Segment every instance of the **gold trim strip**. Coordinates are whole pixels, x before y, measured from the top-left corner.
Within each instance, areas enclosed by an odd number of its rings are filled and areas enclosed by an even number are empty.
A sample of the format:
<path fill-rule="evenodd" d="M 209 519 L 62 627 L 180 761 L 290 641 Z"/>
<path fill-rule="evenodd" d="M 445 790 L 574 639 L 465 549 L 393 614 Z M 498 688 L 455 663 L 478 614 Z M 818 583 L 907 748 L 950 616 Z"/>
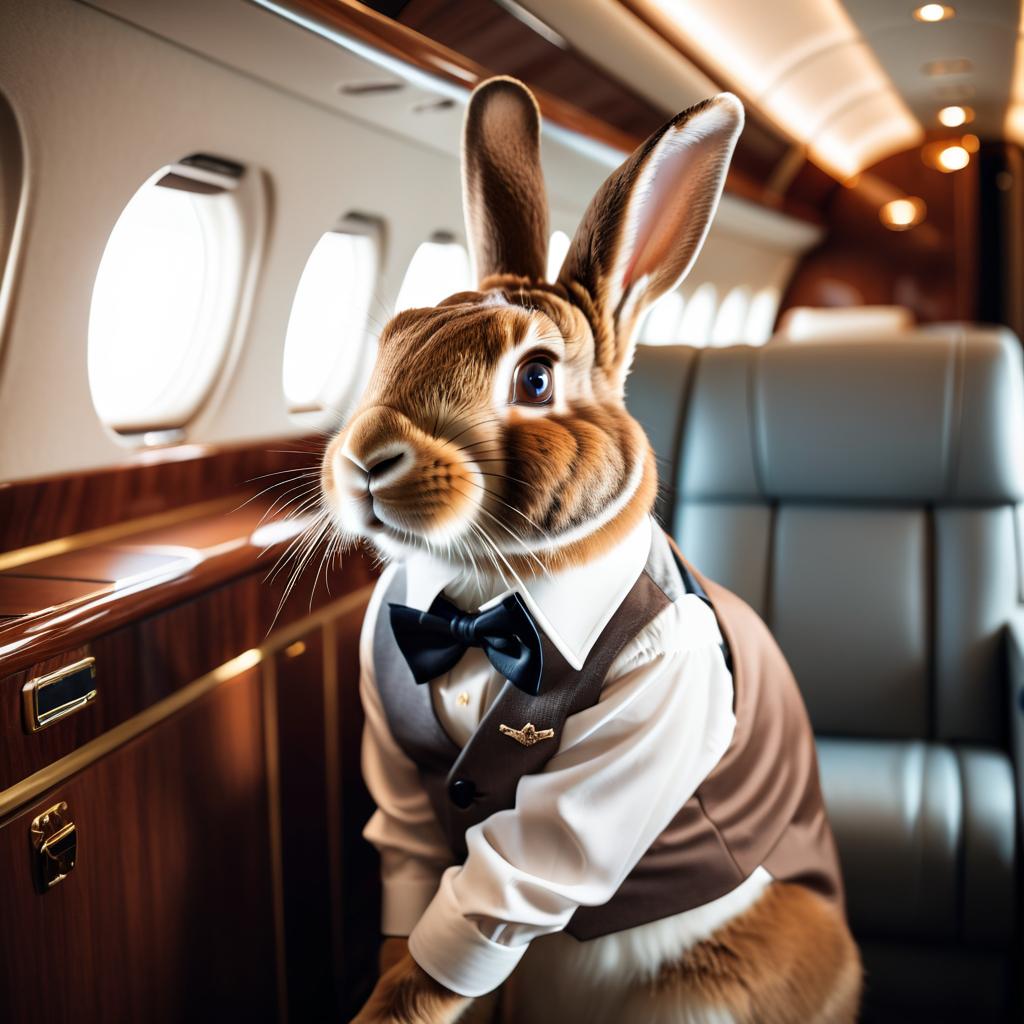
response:
<path fill-rule="evenodd" d="M 218 686 L 266 660 L 270 655 L 315 627 L 331 619 L 340 617 L 366 603 L 375 584 L 371 583 L 320 609 L 316 613 L 273 634 L 259 647 L 250 649 L 214 669 L 75 750 L 0 792 L 0 827 L 10 815 L 45 792 L 194 702 Z"/>
<path fill-rule="evenodd" d="M 145 531 L 169 526 L 222 511 L 230 511 L 239 506 L 241 496 L 237 494 L 226 498 L 215 499 L 111 525 L 0 553 L 0 572 L 82 548 L 118 540 Z"/>
<path fill-rule="evenodd" d="M 288 1024 L 287 966 L 285 919 L 283 852 L 278 718 L 277 705 L 277 671 L 274 657 L 268 657 L 261 674 L 263 713 L 264 750 L 268 807 L 268 832 L 270 851 L 272 886 L 273 922 L 275 937 L 275 962 L 278 997 L 278 1024 Z"/>
<path fill-rule="evenodd" d="M 336 979 L 343 978 L 344 960 L 343 938 L 344 934 L 342 865 L 343 867 L 343 845 L 342 822 L 344 812 L 340 739 L 341 714 L 338 678 L 338 644 L 336 631 L 328 621 L 321 628 L 323 667 L 323 681 L 326 796 L 325 816 L 328 840 L 332 961 Z"/>

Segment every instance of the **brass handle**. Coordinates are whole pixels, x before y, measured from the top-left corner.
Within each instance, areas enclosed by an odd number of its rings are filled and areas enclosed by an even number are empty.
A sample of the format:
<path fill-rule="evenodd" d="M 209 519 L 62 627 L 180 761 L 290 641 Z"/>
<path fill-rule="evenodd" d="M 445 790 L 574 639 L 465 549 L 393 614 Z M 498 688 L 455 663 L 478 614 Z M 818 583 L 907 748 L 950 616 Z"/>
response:
<path fill-rule="evenodd" d="M 37 732 L 78 711 L 97 698 L 95 659 L 88 657 L 50 673 L 30 680 L 23 687 L 24 714 L 25 726 L 28 732 Z"/>
<path fill-rule="evenodd" d="M 41 891 L 46 891 L 65 879 L 75 866 L 77 854 L 77 832 L 66 802 L 59 802 L 33 819 L 30 828 L 30 836 L 36 855 L 37 878 Z"/>

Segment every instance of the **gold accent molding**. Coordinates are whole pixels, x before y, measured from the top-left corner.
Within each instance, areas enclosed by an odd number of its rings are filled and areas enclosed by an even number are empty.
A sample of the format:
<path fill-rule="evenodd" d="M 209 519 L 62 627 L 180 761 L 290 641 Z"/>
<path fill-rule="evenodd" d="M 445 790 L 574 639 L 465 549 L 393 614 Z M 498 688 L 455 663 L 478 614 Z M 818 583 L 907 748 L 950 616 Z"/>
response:
<path fill-rule="evenodd" d="M 273 922 L 275 937 L 275 963 L 278 998 L 278 1024 L 288 1024 L 287 968 L 286 955 L 284 881 L 278 717 L 277 708 L 277 673 L 274 658 L 268 658 L 261 674 L 263 713 L 264 752 L 266 771 L 268 822 L 272 884 Z"/>
<path fill-rule="evenodd" d="M 265 661 L 270 655 L 304 635 L 312 628 L 344 615 L 366 603 L 375 584 L 370 583 L 321 608 L 317 612 L 274 633 L 261 646 L 245 651 L 66 755 L 0 792 L 0 826 L 11 815 L 50 789 L 196 701 L 217 687 Z"/>

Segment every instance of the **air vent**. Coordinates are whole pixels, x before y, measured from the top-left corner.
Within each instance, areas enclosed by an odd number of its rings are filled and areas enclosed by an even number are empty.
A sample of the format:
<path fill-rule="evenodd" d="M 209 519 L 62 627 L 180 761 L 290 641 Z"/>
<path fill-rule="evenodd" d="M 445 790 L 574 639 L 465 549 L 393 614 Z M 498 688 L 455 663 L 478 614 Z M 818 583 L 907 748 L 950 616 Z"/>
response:
<path fill-rule="evenodd" d="M 159 187 L 176 189 L 188 192 L 210 195 L 233 190 L 238 184 L 244 173 L 244 167 L 238 163 L 206 154 L 193 154 L 170 166 L 164 176 L 155 183 Z"/>
<path fill-rule="evenodd" d="M 405 83 L 397 80 L 372 80 L 368 81 L 341 83 L 338 87 L 338 92 L 344 95 L 360 96 L 398 92 L 405 88 Z"/>
<path fill-rule="evenodd" d="M 455 101 L 449 98 L 441 98 L 424 101 L 415 105 L 412 109 L 414 114 L 421 114 L 439 112 L 451 109 L 455 106 Z"/>
<path fill-rule="evenodd" d="M 932 77 L 965 74 L 970 73 L 973 69 L 972 62 L 966 58 L 952 58 L 929 61 L 922 65 L 921 70 L 924 74 Z"/>

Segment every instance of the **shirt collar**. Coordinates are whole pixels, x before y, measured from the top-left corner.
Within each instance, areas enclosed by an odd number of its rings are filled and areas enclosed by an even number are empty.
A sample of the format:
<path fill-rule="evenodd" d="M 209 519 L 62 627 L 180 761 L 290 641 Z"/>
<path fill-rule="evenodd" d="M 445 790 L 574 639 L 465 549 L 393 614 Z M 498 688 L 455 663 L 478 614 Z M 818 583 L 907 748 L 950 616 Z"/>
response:
<path fill-rule="evenodd" d="M 595 642 L 644 569 L 649 555 L 652 538 L 652 520 L 646 515 L 626 538 L 595 559 L 551 573 L 526 577 L 511 590 L 501 583 L 483 583 L 443 560 L 424 552 L 417 552 L 406 560 L 406 604 L 425 611 L 442 591 L 455 603 L 469 611 L 497 603 L 513 591 L 520 594 L 538 625 L 574 669 L 580 670 Z"/>

